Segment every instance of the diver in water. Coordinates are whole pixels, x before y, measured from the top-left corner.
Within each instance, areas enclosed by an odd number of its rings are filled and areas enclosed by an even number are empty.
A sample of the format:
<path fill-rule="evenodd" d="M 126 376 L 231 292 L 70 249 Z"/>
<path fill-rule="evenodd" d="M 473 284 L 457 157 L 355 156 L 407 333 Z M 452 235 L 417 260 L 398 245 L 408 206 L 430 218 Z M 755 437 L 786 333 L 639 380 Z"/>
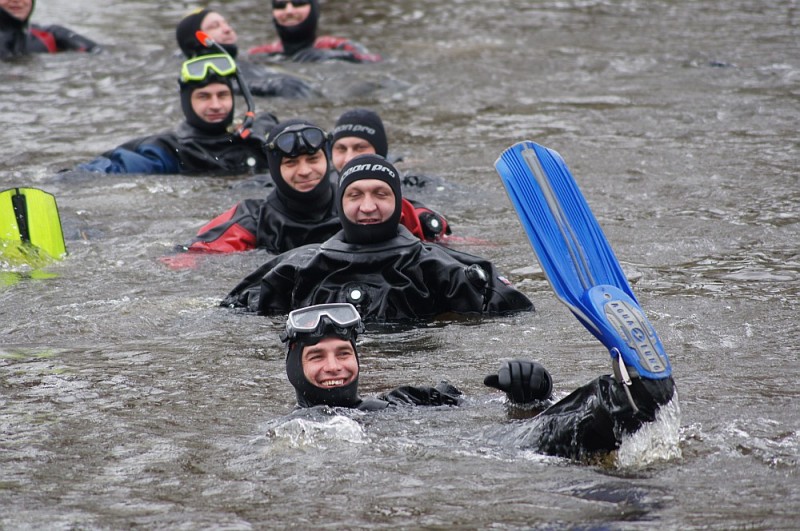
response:
<path fill-rule="evenodd" d="M 183 62 L 179 84 L 180 100 L 185 119 L 176 130 L 131 140 L 91 161 L 78 166 L 77 170 L 111 174 L 130 173 L 153 174 L 204 174 L 233 175 L 263 172 L 268 169 L 263 147 L 265 132 L 278 121 L 271 113 L 262 113 L 252 118 L 249 114 L 244 124 L 234 124 L 234 102 L 232 81 L 236 73 L 236 65 L 230 55 L 219 53 L 194 58 Z"/>
<path fill-rule="evenodd" d="M 271 253 L 279 253 L 310 243 L 323 241 L 341 230 L 334 202 L 336 186 L 331 176 L 328 154 L 329 134 L 313 123 L 303 119 L 290 119 L 275 125 L 267 136 L 265 150 L 268 167 L 275 186 L 265 199 L 245 199 L 201 228 L 192 242 L 183 249 L 194 252 L 226 253 L 256 249 L 264 249 Z"/>
<path fill-rule="evenodd" d="M 273 23 L 279 37 L 276 41 L 252 48 L 247 52 L 252 55 L 267 55 L 271 58 L 297 62 L 319 62 L 335 60 L 357 63 L 370 63 L 382 61 L 380 55 L 371 53 L 361 44 L 341 37 L 327 36 L 317 36 L 318 22 L 320 14 L 319 0 L 272 0 L 272 9 Z"/>
<path fill-rule="evenodd" d="M 356 108 L 344 112 L 337 120 L 332 131 L 331 160 L 338 175 L 344 165 L 357 155 L 376 154 L 388 159 L 388 141 L 383 122 L 379 115 L 370 109 Z M 422 240 L 443 243 L 452 231 L 451 227 L 445 217 L 415 200 L 404 198 L 401 223 Z M 405 175 L 401 180 L 401 185 L 416 186 L 425 182 L 421 177 Z"/>
<path fill-rule="evenodd" d="M 101 49 L 98 44 L 62 26 L 56 25 L 43 26 L 30 23 L 30 19 L 35 6 L 33 0 L 0 0 L 0 59 L 36 53 L 54 53 L 68 51 L 91 52 L 97 52 Z"/>
<path fill-rule="evenodd" d="M 236 286 L 221 305 L 266 315 L 285 314 L 292 310 L 310 305 L 333 302 L 349 302 L 358 307 L 364 319 L 389 322 L 427 320 L 449 312 L 473 315 L 500 315 L 533 310 L 533 304 L 525 295 L 513 288 L 489 261 L 432 243 L 422 241 L 400 223 L 403 207 L 399 175 L 393 165 L 378 155 L 359 155 L 343 166 L 336 198 L 336 206 L 342 230 L 323 243 L 300 247 L 272 258 Z"/>
<path fill-rule="evenodd" d="M 361 397 L 358 392 L 358 383 L 360 367 L 356 344 L 357 335 L 363 331 L 360 315 L 350 303 L 316 305 L 290 312 L 281 340 L 287 344 L 286 369 L 287 375 L 296 392 L 298 408 L 310 408 L 321 406 L 354 408 L 364 411 L 375 411 L 398 405 L 457 405 L 461 402 L 459 390 L 443 381 L 434 387 L 404 386 L 375 397 Z"/>
<path fill-rule="evenodd" d="M 502 362 L 498 371 L 485 377 L 484 385 L 504 391 L 511 406 L 522 406 L 536 416 L 525 421 L 525 437 L 518 441 L 519 445 L 549 455 L 579 459 L 605 454 L 618 449 L 624 437 L 635 432 L 648 422 L 653 422 L 658 408 L 670 402 L 674 393 L 674 383 L 671 377 L 659 380 L 635 377 L 630 398 L 623 389 L 623 384 L 614 376 L 601 376 L 554 404 L 552 396 L 553 384 L 551 375 L 541 364 L 531 360 L 516 359 Z M 289 380 L 296 390 L 298 408 L 313 408 L 319 406 L 353 408 L 365 411 L 379 410 L 398 405 L 460 405 L 462 392 L 443 381 L 435 387 L 404 386 L 376 397 L 361 397 L 358 392 L 360 369 L 356 343 L 357 335 L 363 331 L 360 316 L 352 305 L 344 303 L 312 306 L 290 312 L 281 340 L 287 344 L 286 371 Z"/>
<path fill-rule="evenodd" d="M 184 250 L 199 252 L 229 252 L 264 249 L 271 253 L 281 253 L 300 246 L 324 241 L 340 230 L 341 226 L 335 205 L 336 186 L 331 161 L 337 170 L 356 154 L 376 152 L 373 143 L 382 154 L 387 152 L 387 141 L 382 122 L 376 114 L 365 109 L 345 112 L 339 120 L 332 136 L 333 143 L 332 158 L 328 156 L 330 136 L 311 122 L 296 119 L 283 122 L 271 132 L 267 145 L 266 154 L 275 188 L 264 200 L 246 199 L 202 227 L 195 238 Z M 418 238 L 429 241 L 437 241 L 441 235 L 449 233 L 450 229 L 444 217 L 421 204 L 404 199 L 400 222 Z M 311 181 L 318 183 L 311 190 L 297 190 L 298 182 Z M 339 148 L 345 144 L 350 147 L 344 150 Z M 288 136 L 278 140 L 285 132 Z"/>
<path fill-rule="evenodd" d="M 308 83 L 298 77 L 278 72 L 265 66 L 255 64 L 245 59 L 238 58 L 237 35 L 235 31 L 220 13 L 207 9 L 198 9 L 185 16 L 176 26 L 176 37 L 179 47 L 186 58 L 218 53 L 214 48 L 208 48 L 202 45 L 195 35 L 197 31 L 202 30 L 217 43 L 223 47 L 236 61 L 241 76 L 254 96 L 270 96 L 297 99 L 307 98 L 313 95 L 314 91 Z"/>

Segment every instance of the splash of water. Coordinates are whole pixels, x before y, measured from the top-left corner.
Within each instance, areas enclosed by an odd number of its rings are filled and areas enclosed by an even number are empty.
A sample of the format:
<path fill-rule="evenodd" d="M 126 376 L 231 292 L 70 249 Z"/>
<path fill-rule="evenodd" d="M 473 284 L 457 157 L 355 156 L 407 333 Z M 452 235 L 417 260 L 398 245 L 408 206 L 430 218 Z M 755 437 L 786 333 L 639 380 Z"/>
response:
<path fill-rule="evenodd" d="M 677 389 L 672 400 L 658 410 L 655 421 L 646 423 L 635 433 L 623 439 L 621 445 L 616 454 L 616 466 L 621 469 L 642 468 L 655 462 L 668 461 L 681 458 L 681 452 L 679 444 L 681 415 Z"/>
<path fill-rule="evenodd" d="M 323 420 L 313 420 L 302 418 L 295 418 L 279 424 L 270 430 L 269 435 L 274 438 L 287 441 L 292 447 L 311 446 L 317 446 L 333 441 L 356 443 L 367 443 L 367 438 L 360 424 L 351 418 L 339 415 L 335 415 Z"/>

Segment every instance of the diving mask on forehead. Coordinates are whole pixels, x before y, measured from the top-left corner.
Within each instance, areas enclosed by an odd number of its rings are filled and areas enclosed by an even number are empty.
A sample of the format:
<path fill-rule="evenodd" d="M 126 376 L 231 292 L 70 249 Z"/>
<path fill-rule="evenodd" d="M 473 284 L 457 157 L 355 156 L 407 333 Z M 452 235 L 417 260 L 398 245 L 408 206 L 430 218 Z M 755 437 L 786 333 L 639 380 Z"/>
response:
<path fill-rule="evenodd" d="M 191 82 L 197 82 L 204 81 L 212 71 L 220 76 L 225 77 L 236 74 L 236 64 L 229 54 L 212 54 L 194 58 L 184 62 L 181 69 L 181 79 L 184 83 Z"/>
<path fill-rule="evenodd" d="M 275 151 L 286 157 L 296 157 L 302 154 L 312 154 L 321 149 L 328 140 L 330 135 L 318 127 L 305 124 L 298 124 L 290 126 L 279 134 L 267 144 L 267 149 L 271 151 Z"/>
<path fill-rule="evenodd" d="M 348 303 L 331 303 L 312 306 L 295 310 L 289 313 L 285 330 L 281 335 L 281 340 L 284 342 L 296 340 L 299 333 L 313 337 L 322 337 L 329 334 L 334 334 L 342 338 L 355 340 L 357 334 L 363 332 L 364 328 L 360 315 L 354 306 Z"/>

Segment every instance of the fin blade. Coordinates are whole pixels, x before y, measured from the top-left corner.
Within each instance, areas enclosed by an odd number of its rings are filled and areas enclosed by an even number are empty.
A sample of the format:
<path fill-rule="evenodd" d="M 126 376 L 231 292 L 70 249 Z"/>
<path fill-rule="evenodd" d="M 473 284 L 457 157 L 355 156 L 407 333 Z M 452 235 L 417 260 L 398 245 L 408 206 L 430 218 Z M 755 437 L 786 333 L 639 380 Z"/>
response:
<path fill-rule="evenodd" d="M 0 192 L 0 240 L 13 241 L 22 241 L 22 235 L 17 221 L 16 212 L 14 205 L 14 198 L 16 195 L 16 189 L 9 189 Z"/>
<path fill-rule="evenodd" d="M 41 249 L 53 258 L 61 258 L 67 253 L 57 204 L 54 195 L 36 188 L 19 187 L 0 192 L 0 239 L 25 242 Z"/>
<path fill-rule="evenodd" d="M 565 163 L 557 152 L 529 141 L 510 146 L 498 159 L 495 166 L 539 261 L 556 295 L 591 333 L 608 348 L 613 358 L 621 355 L 626 364 L 634 368 L 641 376 L 654 379 L 671 375 L 669 361 L 654 329 L 645 316 L 609 243 Z M 623 319 L 618 312 L 621 307 L 625 310 Z"/>

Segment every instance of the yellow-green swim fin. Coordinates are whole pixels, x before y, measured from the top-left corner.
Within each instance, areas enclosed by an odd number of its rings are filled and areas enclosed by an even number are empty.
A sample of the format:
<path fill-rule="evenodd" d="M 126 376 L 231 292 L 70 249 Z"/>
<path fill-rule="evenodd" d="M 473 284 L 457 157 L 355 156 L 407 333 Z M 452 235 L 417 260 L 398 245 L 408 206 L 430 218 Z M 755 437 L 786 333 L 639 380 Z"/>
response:
<path fill-rule="evenodd" d="M 0 240 L 17 241 L 30 244 L 44 251 L 53 258 L 59 259 L 67 254 L 59 215 L 55 197 L 51 194 L 39 189 L 22 187 L 5 190 L 0 193 Z"/>

